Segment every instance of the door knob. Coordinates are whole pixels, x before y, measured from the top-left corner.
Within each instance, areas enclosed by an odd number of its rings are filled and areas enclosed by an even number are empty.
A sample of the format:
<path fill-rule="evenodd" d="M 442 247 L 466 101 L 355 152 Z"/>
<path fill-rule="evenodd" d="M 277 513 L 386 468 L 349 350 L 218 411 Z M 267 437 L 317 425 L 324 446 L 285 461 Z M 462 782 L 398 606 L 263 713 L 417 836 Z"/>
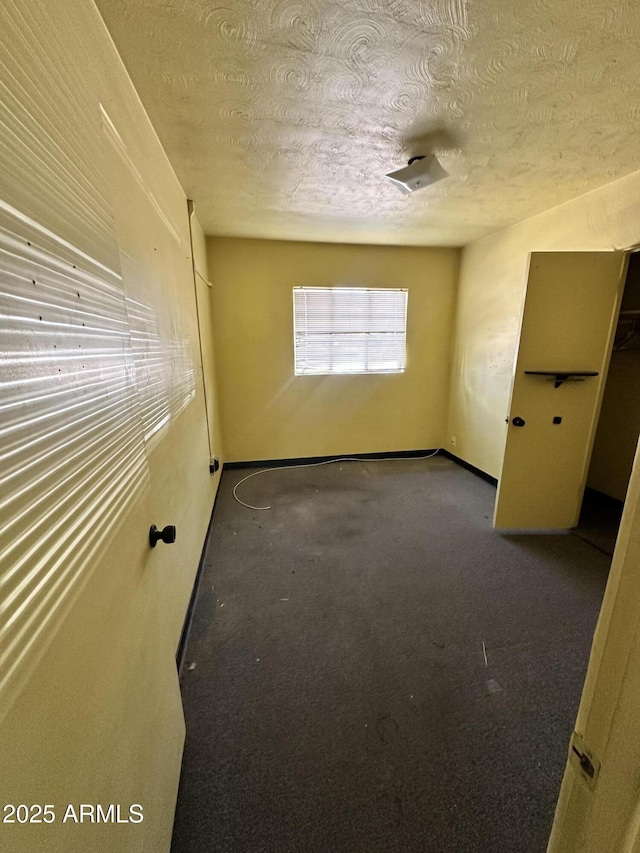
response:
<path fill-rule="evenodd" d="M 176 540 L 176 527 L 172 525 L 165 526 L 161 531 L 154 525 L 152 525 L 149 532 L 149 539 L 150 547 L 154 548 L 159 540 L 167 544 L 173 544 Z"/>
<path fill-rule="evenodd" d="M 514 417 L 512 420 L 512 424 L 517 427 L 522 427 L 525 425 L 525 421 L 523 418 L 519 417 Z"/>

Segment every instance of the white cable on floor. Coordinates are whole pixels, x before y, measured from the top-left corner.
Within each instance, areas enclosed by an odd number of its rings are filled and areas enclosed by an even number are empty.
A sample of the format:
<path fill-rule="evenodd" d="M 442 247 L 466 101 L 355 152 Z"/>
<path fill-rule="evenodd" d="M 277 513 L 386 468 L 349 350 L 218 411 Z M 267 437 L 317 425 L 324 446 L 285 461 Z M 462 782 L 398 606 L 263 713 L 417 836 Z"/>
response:
<path fill-rule="evenodd" d="M 296 465 L 286 465 L 267 468 L 248 475 L 239 481 L 234 487 L 232 493 L 235 500 L 244 507 L 254 510 L 268 510 L 272 508 L 271 506 L 264 506 L 260 507 L 247 504 L 237 496 L 237 490 L 240 485 L 253 477 L 273 471 L 297 468 L 315 467 L 340 462 L 373 462 L 396 461 L 404 459 L 415 460 L 422 460 L 430 458 L 438 454 L 439 448 L 433 452 L 427 455 L 422 456 L 400 457 L 372 458 L 344 457 L 336 458 L 313 463 L 303 463 Z"/>

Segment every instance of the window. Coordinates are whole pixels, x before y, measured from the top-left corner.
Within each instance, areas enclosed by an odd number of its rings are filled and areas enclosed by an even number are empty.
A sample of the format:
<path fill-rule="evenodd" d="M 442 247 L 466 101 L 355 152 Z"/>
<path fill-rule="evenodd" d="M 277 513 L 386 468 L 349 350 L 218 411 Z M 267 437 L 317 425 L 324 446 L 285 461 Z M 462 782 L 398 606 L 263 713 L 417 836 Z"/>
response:
<path fill-rule="evenodd" d="M 342 287 L 329 288 L 317 287 L 298 287 L 293 289 L 294 299 L 294 325 L 295 375 L 308 375 L 386 373 L 404 373 L 406 358 L 406 325 L 407 289 L 377 289 Z"/>

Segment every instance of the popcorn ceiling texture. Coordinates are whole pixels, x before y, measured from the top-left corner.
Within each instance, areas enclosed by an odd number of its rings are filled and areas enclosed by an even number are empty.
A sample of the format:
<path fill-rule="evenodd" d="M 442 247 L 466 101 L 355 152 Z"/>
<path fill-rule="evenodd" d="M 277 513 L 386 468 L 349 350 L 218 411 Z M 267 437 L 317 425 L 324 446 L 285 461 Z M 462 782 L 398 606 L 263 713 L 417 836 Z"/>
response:
<path fill-rule="evenodd" d="M 193 198 L 206 233 L 230 236 L 415 245 L 460 245 L 559 204 L 638 169 L 637 134 L 640 127 L 640 17 L 635 3 L 604 0 L 531 0 L 527 4 L 504 0 L 352 0 L 227 0 L 228 6 L 205 0 L 96 0 L 187 195 Z M 428 147 L 434 147 L 451 178 L 406 198 L 381 177 Z"/>

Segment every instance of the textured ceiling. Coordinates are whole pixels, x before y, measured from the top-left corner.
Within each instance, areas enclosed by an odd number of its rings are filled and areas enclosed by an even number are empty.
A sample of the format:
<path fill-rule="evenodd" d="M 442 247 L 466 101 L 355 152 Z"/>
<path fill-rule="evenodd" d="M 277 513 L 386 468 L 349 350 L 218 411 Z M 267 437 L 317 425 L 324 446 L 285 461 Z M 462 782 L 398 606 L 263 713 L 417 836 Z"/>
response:
<path fill-rule="evenodd" d="M 425 245 L 459 245 L 554 206 L 640 168 L 637 132 L 640 124 L 640 16 L 637 3 L 620 0 L 372 0 L 227 0 L 226 7 L 217 0 L 97 0 L 98 6 L 189 198 L 193 198 L 205 232 L 218 235 L 329 241 Z M 406 197 L 381 177 L 429 147 L 435 150 L 451 178 Z"/>

